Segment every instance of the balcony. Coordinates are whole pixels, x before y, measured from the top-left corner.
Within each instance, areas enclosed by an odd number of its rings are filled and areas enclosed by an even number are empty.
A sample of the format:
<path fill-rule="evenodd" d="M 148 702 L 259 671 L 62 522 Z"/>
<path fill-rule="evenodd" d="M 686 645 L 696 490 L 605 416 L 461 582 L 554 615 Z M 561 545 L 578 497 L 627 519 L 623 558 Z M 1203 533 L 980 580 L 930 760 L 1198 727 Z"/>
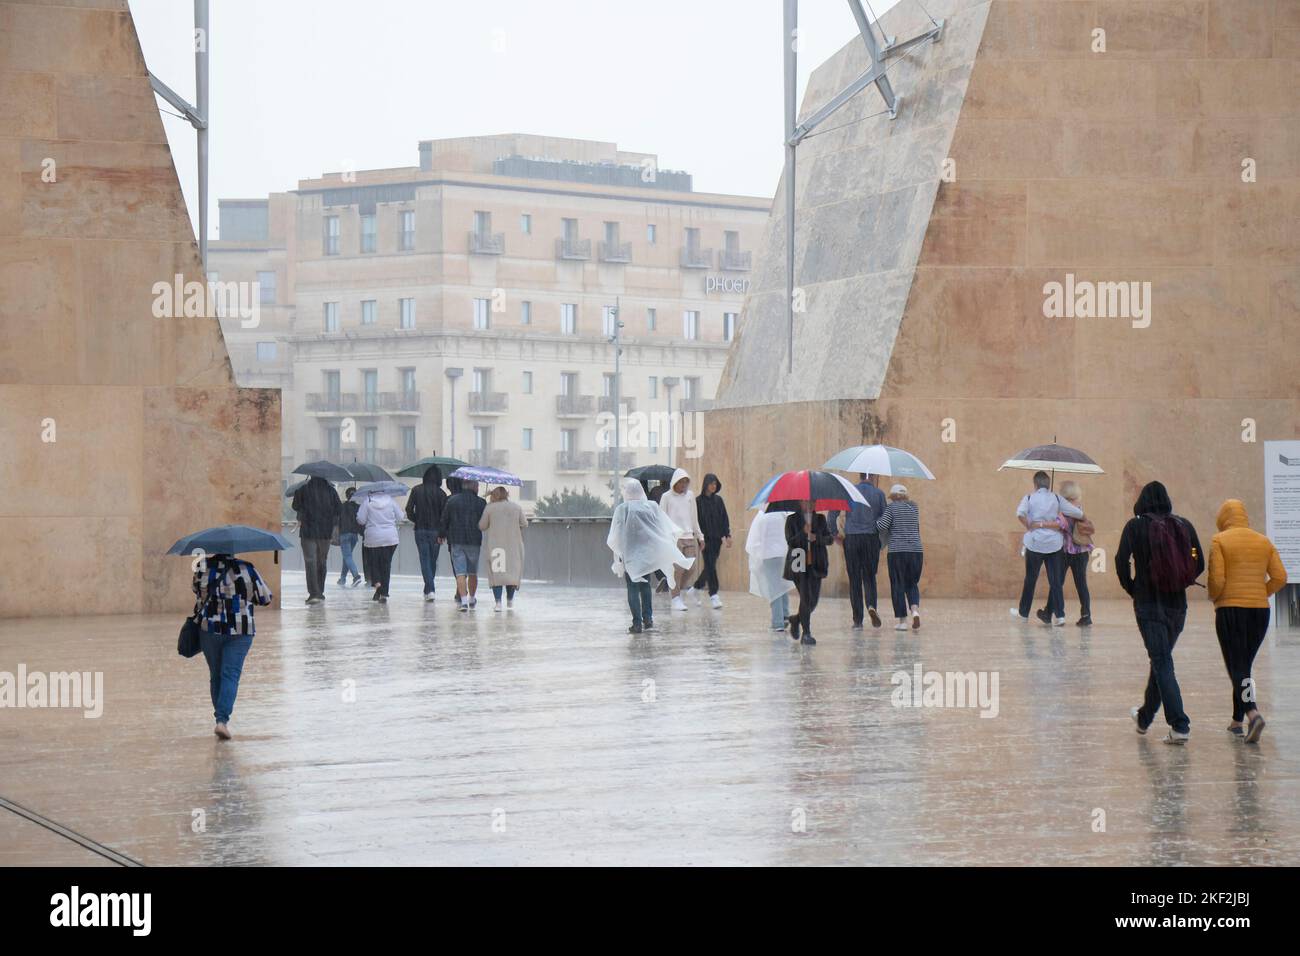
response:
<path fill-rule="evenodd" d="M 577 418 L 588 417 L 594 414 L 595 400 L 592 395 L 561 395 L 556 397 L 556 413 L 558 417 L 567 418 Z"/>
<path fill-rule="evenodd" d="M 493 255 L 502 255 L 504 251 L 504 233 L 488 234 L 472 231 L 468 233 L 470 254 Z"/>
<path fill-rule="evenodd" d="M 556 258 L 563 260 L 591 260 L 591 239 L 559 238 L 556 241 Z"/>
<path fill-rule="evenodd" d="M 566 473 L 589 473 L 593 470 L 595 455 L 591 452 L 567 451 L 557 452 L 556 468 L 557 472 Z"/>
<path fill-rule="evenodd" d="M 422 455 L 418 449 L 397 449 L 375 448 L 369 449 L 348 447 L 329 449 L 306 449 L 306 461 L 325 460 L 344 465 L 357 461 L 376 464 L 387 469 L 399 468 L 419 459 Z"/>
<path fill-rule="evenodd" d="M 720 251 L 720 268 L 724 271 L 750 271 L 752 267 L 752 252 L 725 248 Z"/>
<path fill-rule="evenodd" d="M 505 470 L 508 466 L 508 451 L 503 449 L 491 449 L 473 448 L 468 450 L 466 460 L 472 465 L 482 467 L 489 467 L 501 470 Z"/>
<path fill-rule="evenodd" d="M 635 452 L 623 450 L 619 452 L 616 459 L 615 452 L 611 449 L 602 449 L 599 454 L 599 470 L 603 472 L 608 471 L 616 471 L 621 473 L 635 466 Z"/>
<path fill-rule="evenodd" d="M 306 398 L 306 408 L 308 412 L 322 414 L 337 414 L 355 412 L 360 408 L 359 395 L 355 393 L 332 393 L 307 393 Z"/>
<path fill-rule="evenodd" d="M 418 414 L 420 410 L 420 398 L 418 392 L 399 391 L 395 392 L 331 393 L 309 393 L 306 397 L 306 406 L 309 413 L 325 415 L 394 413 L 399 414 Z"/>
<path fill-rule="evenodd" d="M 631 242 L 614 242 L 602 240 L 599 244 L 598 251 L 600 261 L 608 263 L 631 263 Z"/>
<path fill-rule="evenodd" d="M 469 391 L 468 396 L 469 415 L 498 415 L 505 414 L 508 410 L 508 394 L 503 392 L 491 392 Z"/>
<path fill-rule="evenodd" d="M 598 411 L 604 413 L 615 414 L 614 398 L 611 396 L 600 396 L 597 405 Z M 624 396 L 619 398 L 619 404 L 624 407 L 625 413 L 628 414 L 635 412 L 636 404 L 635 398 Z"/>
<path fill-rule="evenodd" d="M 713 250 L 697 248 L 686 247 L 681 250 L 681 268 L 704 269 L 713 268 Z"/>

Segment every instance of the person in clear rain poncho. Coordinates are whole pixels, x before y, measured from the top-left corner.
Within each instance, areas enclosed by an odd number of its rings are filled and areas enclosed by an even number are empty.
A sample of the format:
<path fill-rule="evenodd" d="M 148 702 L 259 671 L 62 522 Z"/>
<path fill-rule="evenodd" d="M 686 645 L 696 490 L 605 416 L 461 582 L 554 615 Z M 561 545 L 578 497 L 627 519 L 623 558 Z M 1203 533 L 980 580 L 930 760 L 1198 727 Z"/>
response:
<path fill-rule="evenodd" d="M 781 632 L 788 625 L 789 609 L 789 592 L 794 589 L 794 584 L 784 578 L 784 560 L 788 550 L 784 529 L 786 518 L 793 512 L 778 511 L 757 514 L 750 525 L 746 545 L 749 558 L 750 592 L 769 602 L 771 609 L 771 628 Z"/>
<path fill-rule="evenodd" d="M 651 574 L 658 569 L 671 581 L 674 567 L 689 568 L 694 562 L 678 549 L 677 540 L 684 532 L 675 526 L 658 506 L 647 499 L 644 489 L 637 479 L 624 480 L 622 490 L 623 500 L 614 511 L 607 543 L 614 555 L 613 572 L 624 577 L 633 621 L 628 633 L 636 634 L 653 627 Z"/>

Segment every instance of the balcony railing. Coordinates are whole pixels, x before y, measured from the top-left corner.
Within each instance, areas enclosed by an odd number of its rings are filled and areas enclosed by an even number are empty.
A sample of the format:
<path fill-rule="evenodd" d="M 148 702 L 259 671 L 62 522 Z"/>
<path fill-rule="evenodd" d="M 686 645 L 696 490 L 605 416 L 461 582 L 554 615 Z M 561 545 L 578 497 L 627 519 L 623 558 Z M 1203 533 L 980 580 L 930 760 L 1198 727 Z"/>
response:
<path fill-rule="evenodd" d="M 347 447 L 331 449 L 307 449 L 305 454 L 308 461 L 327 460 L 344 466 L 355 461 L 376 464 L 388 469 L 398 468 L 418 460 L 421 456 L 420 449 L 359 448 Z"/>
<path fill-rule="evenodd" d="M 399 391 L 395 392 L 332 393 L 309 393 L 306 397 L 307 410 L 314 413 L 335 414 L 347 413 L 372 414 L 384 412 L 405 413 L 418 413 L 420 409 L 420 397 L 418 392 Z"/>
<path fill-rule="evenodd" d="M 357 411 L 359 407 L 359 396 L 355 393 L 309 393 L 306 397 L 306 407 L 309 412 L 340 413 Z"/>
<path fill-rule="evenodd" d="M 508 467 L 508 451 L 503 449 L 488 449 L 474 448 L 467 451 L 467 461 L 472 465 L 483 467 L 489 467 L 503 470 Z"/>
<path fill-rule="evenodd" d="M 558 259 L 567 260 L 591 260 L 591 240 L 575 238 L 556 238 L 556 255 Z"/>
<path fill-rule="evenodd" d="M 611 396 L 600 396 L 597 404 L 599 412 L 615 414 L 614 398 Z M 635 412 L 636 404 L 635 398 L 626 396 L 621 396 L 619 400 L 619 405 L 624 406 L 625 412 L 629 414 Z"/>
<path fill-rule="evenodd" d="M 558 417 L 586 417 L 594 414 L 595 402 L 594 397 L 590 395 L 561 395 L 556 397 L 556 412 Z"/>
<path fill-rule="evenodd" d="M 711 268 L 713 263 L 713 249 L 684 247 L 681 251 L 681 266 L 685 268 L 706 269 Z"/>
<path fill-rule="evenodd" d="M 720 268 L 725 271 L 750 271 L 752 267 L 752 252 L 725 248 L 720 251 Z"/>
<path fill-rule="evenodd" d="M 604 449 L 599 452 L 599 471 L 615 471 L 622 472 L 635 466 L 635 456 L 634 452 L 624 450 L 619 452 L 616 459 L 615 452 L 611 449 Z"/>
<path fill-rule="evenodd" d="M 472 231 L 469 234 L 469 250 L 471 254 L 500 255 L 504 253 L 504 233 L 489 234 Z"/>
<path fill-rule="evenodd" d="M 508 394 L 503 392 L 490 392 L 470 391 L 469 396 L 469 414 L 474 415 L 497 415 L 504 414 L 508 409 Z"/>
<path fill-rule="evenodd" d="M 614 242 L 602 240 L 598 248 L 600 261 L 611 263 L 629 263 L 631 259 L 632 246 L 630 241 L 626 242 Z"/>
<path fill-rule="evenodd" d="M 557 455 L 556 471 L 565 472 L 583 473 L 592 471 L 595 457 L 594 453 L 577 451 L 559 451 Z"/>

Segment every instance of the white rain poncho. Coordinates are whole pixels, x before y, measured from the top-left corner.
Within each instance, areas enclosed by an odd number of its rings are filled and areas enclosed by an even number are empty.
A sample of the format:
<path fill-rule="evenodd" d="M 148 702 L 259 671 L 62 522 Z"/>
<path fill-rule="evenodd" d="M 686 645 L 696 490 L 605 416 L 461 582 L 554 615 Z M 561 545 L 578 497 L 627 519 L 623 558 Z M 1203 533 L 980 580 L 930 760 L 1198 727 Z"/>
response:
<path fill-rule="evenodd" d="M 786 519 L 793 512 L 760 513 L 755 516 L 749 528 L 746 544 L 750 571 L 750 592 L 770 602 L 794 588 L 794 583 L 783 578 L 783 567 L 788 548 L 784 531 Z"/>
<path fill-rule="evenodd" d="M 639 481 L 630 478 L 623 481 L 623 500 L 614 511 L 607 543 L 614 555 L 613 572 L 621 577 L 625 572 L 635 581 L 645 580 L 653 571 L 658 570 L 671 580 L 674 565 L 689 569 L 695 561 L 684 556 L 676 544 L 681 530 L 676 528 L 660 508 L 648 500 Z"/>

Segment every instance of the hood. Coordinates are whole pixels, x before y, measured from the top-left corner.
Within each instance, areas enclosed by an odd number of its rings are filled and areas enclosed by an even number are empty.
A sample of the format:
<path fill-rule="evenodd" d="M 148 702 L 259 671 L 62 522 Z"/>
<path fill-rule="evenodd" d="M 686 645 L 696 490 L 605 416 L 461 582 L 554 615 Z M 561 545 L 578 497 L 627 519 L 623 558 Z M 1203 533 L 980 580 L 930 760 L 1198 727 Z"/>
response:
<path fill-rule="evenodd" d="M 705 493 L 705 490 L 711 482 L 717 483 L 713 493 L 719 495 L 722 489 L 721 482 L 714 473 L 706 473 L 703 479 L 699 492 L 702 497 Z"/>
<path fill-rule="evenodd" d="M 441 469 L 436 465 L 432 465 L 423 473 L 422 482 L 426 486 L 431 485 L 436 488 L 441 484 L 442 480 Z"/>
<path fill-rule="evenodd" d="M 1145 514 L 1172 514 L 1172 503 L 1165 487 L 1160 481 L 1151 481 L 1141 490 L 1133 508 L 1134 516 Z"/>
<path fill-rule="evenodd" d="M 623 481 L 622 490 L 622 497 L 624 501 L 646 500 L 647 496 L 644 488 L 638 479 L 631 478 L 627 478 Z"/>
<path fill-rule="evenodd" d="M 1244 527 L 1249 528 L 1248 516 L 1243 502 L 1237 499 L 1228 499 L 1223 502 L 1218 511 L 1216 519 L 1217 530 L 1223 531 L 1233 528 Z"/>
<path fill-rule="evenodd" d="M 683 478 L 691 478 L 686 470 L 682 468 L 677 468 L 674 472 L 667 489 L 665 493 L 674 493 L 674 486 Z"/>

